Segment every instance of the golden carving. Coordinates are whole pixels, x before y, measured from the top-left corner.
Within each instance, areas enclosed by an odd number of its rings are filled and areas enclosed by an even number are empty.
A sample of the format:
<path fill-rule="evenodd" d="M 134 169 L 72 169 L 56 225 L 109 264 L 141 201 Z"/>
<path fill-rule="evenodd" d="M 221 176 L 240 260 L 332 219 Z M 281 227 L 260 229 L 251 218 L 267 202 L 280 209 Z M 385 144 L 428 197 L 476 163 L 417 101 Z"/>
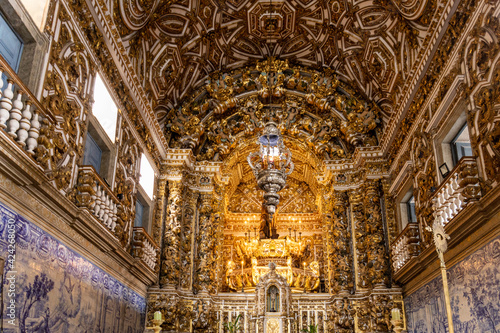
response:
<path fill-rule="evenodd" d="M 162 264 L 160 280 L 160 285 L 172 285 L 177 286 L 179 281 L 180 267 L 180 258 L 179 253 L 180 247 L 181 217 L 181 183 L 178 181 L 168 181 L 169 191 L 167 206 L 167 219 L 165 223 L 165 229 L 163 238 L 162 259 Z"/>

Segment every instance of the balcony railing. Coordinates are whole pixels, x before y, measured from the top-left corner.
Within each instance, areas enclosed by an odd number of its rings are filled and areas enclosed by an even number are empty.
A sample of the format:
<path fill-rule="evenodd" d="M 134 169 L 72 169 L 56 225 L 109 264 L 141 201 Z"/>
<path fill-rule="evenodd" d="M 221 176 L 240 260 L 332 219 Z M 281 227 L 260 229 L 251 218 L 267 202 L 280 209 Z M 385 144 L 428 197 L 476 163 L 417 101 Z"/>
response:
<path fill-rule="evenodd" d="M 94 216 L 113 234 L 117 237 L 117 232 L 116 228 L 120 221 L 121 209 L 120 201 L 113 193 L 107 184 L 100 177 L 92 166 L 80 166 L 78 176 L 78 191 L 77 200 L 80 207 L 87 208 L 90 213 Z"/>
<path fill-rule="evenodd" d="M 480 199 L 480 189 L 479 178 L 476 160 L 474 157 L 463 157 L 432 196 L 434 211 L 435 216 L 442 225 L 446 225 L 462 210 L 466 207 L 469 202 Z"/>
<path fill-rule="evenodd" d="M 34 95 L 30 91 L 2 57 L 0 55 L 0 129 L 3 129 L 11 138 L 14 141 L 30 155 L 34 158 L 36 148 L 39 146 L 40 136 L 40 131 L 42 127 L 42 123 L 46 122 L 54 123 L 54 118 L 48 113 L 47 113 Z M 1 78 L 3 73 L 7 78 L 7 85 Z"/>
<path fill-rule="evenodd" d="M 408 261 L 414 257 L 418 256 L 420 253 L 420 241 L 418 223 L 409 223 L 402 232 L 396 239 L 392 245 L 392 251 L 393 267 L 394 273 L 397 273 Z"/>
<path fill-rule="evenodd" d="M 158 265 L 159 261 L 159 248 L 153 240 L 145 230 L 144 228 L 140 227 L 134 227 L 133 231 L 132 254 L 134 257 L 139 259 L 145 263 L 150 269 L 156 272 L 159 267 Z"/>

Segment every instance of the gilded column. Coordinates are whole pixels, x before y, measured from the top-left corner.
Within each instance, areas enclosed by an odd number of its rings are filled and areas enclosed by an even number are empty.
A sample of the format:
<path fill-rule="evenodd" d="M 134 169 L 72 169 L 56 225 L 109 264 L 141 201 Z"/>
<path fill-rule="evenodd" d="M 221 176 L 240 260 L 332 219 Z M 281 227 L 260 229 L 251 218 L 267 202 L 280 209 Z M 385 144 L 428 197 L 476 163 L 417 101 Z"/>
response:
<path fill-rule="evenodd" d="M 192 244 L 193 224 L 195 219 L 196 205 L 198 194 L 192 190 L 188 190 L 184 192 L 183 199 L 182 220 L 181 247 L 180 245 L 181 253 L 180 255 L 181 259 L 181 263 L 180 282 L 181 288 L 186 290 L 191 288 L 192 280 L 191 271 L 192 273 Z"/>
<path fill-rule="evenodd" d="M 334 191 L 332 199 L 333 206 L 332 215 L 332 227 L 331 229 L 332 239 L 330 240 L 333 251 L 333 258 L 331 258 L 331 269 L 333 280 L 331 287 L 331 292 L 345 294 L 350 292 L 354 286 L 352 270 L 351 237 L 349 221 L 347 216 L 348 200 L 348 195 L 344 192 Z"/>
<path fill-rule="evenodd" d="M 384 287 L 387 282 L 389 269 L 387 254 L 385 246 L 384 231 L 382 217 L 381 203 L 380 182 L 377 180 L 367 182 L 364 187 L 365 191 L 364 201 L 365 215 L 365 222 L 363 227 L 364 241 L 360 242 L 363 246 L 363 261 L 358 260 L 360 280 L 360 287 L 370 287 L 377 286 Z M 359 231 L 357 228 L 356 233 Z"/>
<path fill-rule="evenodd" d="M 180 252 L 181 216 L 181 180 L 169 180 L 168 183 L 169 192 L 167 206 L 167 214 L 163 239 L 162 258 L 163 256 L 160 281 L 161 286 L 177 286 L 179 280 L 180 268 Z"/>
<path fill-rule="evenodd" d="M 216 215 L 214 220 L 215 224 L 214 228 L 215 228 L 217 237 L 215 253 L 214 262 L 214 267 L 216 267 L 215 277 L 216 281 L 216 290 L 219 291 L 221 290 L 224 279 L 223 278 L 224 271 L 223 250 L 224 228 L 225 214 L 224 216 L 225 208 L 225 189 L 226 187 L 222 184 L 215 182 L 214 185 L 214 208 Z"/>
<path fill-rule="evenodd" d="M 395 218 L 395 199 L 389 194 L 389 190 L 390 184 L 388 180 L 384 178 L 381 182 L 384 195 L 384 200 L 385 218 L 386 224 L 389 243 L 390 246 L 398 235 L 397 225 Z"/>
<path fill-rule="evenodd" d="M 204 292 L 212 292 L 212 289 L 215 275 L 210 271 L 215 268 L 214 264 L 216 235 L 217 231 L 215 224 L 215 217 L 212 204 L 213 197 L 213 193 L 202 193 L 200 196 L 201 202 L 199 208 L 199 220 L 198 231 L 196 241 L 198 245 L 196 255 L 195 263 L 196 267 L 195 280 L 193 287 L 194 290 Z"/>
<path fill-rule="evenodd" d="M 158 177 L 157 182 L 156 193 L 156 197 L 154 207 L 153 220 L 151 232 L 152 232 L 152 237 L 156 244 L 160 245 L 162 241 L 162 228 L 165 215 L 165 192 L 167 183 L 167 179 L 163 175 Z"/>
<path fill-rule="evenodd" d="M 365 221 L 363 202 L 363 195 L 364 189 L 362 187 L 348 191 L 348 193 L 351 210 L 351 225 L 353 245 L 354 278 L 356 288 L 366 288 L 360 278 L 360 265 L 363 269 L 367 264 L 364 239 L 366 235 L 366 231 L 364 227 Z"/>
<path fill-rule="evenodd" d="M 332 288 L 334 276 L 333 275 L 332 264 L 334 261 L 334 253 L 333 244 L 334 242 L 333 225 L 332 208 L 331 193 L 326 193 L 326 185 L 322 189 L 322 208 L 321 206 L 322 213 L 323 241 L 327 262 L 326 261 L 327 278 L 325 279 L 326 287 L 327 291 L 333 292 Z"/>

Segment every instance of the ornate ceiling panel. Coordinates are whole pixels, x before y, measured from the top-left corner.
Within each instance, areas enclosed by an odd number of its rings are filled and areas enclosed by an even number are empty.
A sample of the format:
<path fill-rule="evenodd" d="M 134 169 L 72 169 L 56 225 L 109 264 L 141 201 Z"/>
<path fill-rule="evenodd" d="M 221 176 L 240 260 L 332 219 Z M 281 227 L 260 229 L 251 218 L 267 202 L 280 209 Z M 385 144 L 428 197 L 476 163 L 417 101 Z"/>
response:
<path fill-rule="evenodd" d="M 115 0 L 114 18 L 137 74 L 161 116 L 164 111 L 178 106 L 193 90 L 204 86 L 210 75 L 244 67 L 271 56 L 288 60 L 292 63 L 313 68 L 329 68 L 335 71 L 340 81 L 345 82 L 367 98 L 380 106 L 382 120 L 387 121 L 401 92 L 402 82 L 408 78 L 420 51 L 436 26 L 429 23 L 439 14 L 441 0 L 414 0 L 410 1 L 392 0 L 326 0 L 322 1 L 302 0 L 291 1 L 219 0 L 166 1 L 154 0 Z"/>

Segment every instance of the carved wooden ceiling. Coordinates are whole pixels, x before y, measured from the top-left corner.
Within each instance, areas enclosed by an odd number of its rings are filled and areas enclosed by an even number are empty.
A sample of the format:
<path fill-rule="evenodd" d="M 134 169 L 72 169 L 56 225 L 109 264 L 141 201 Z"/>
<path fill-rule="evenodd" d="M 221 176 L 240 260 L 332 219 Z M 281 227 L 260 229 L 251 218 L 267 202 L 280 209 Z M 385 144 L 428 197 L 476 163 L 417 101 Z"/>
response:
<path fill-rule="evenodd" d="M 329 68 L 335 71 L 339 80 L 354 88 L 361 96 L 377 104 L 382 110 L 381 119 L 386 124 L 403 92 L 404 83 L 414 72 L 414 66 L 422 56 L 441 18 L 444 0 L 319 0 L 270 0 L 190 0 L 176 1 L 148 0 L 114 0 L 113 17 L 137 76 L 160 115 L 173 108 L 178 107 L 191 92 L 204 86 L 211 75 L 222 73 L 247 66 L 271 56 L 287 60 L 291 63 L 319 70 Z"/>

